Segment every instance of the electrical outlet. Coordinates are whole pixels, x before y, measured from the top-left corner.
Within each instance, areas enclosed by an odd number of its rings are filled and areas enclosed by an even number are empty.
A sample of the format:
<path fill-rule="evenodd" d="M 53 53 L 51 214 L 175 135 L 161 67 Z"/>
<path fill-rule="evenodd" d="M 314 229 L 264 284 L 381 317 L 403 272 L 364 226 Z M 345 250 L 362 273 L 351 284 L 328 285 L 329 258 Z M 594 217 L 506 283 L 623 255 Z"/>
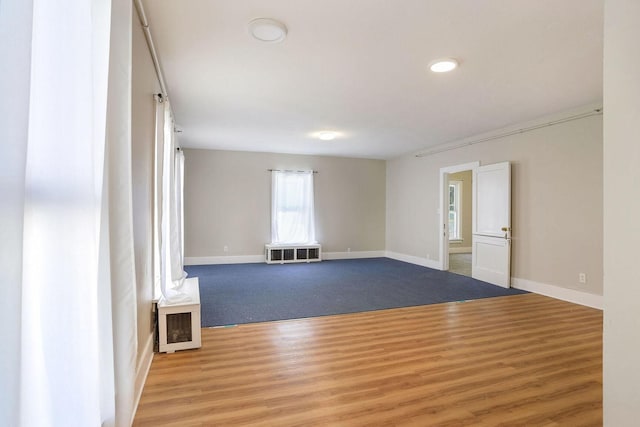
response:
<path fill-rule="evenodd" d="M 223 250 L 226 254 L 228 251 L 228 246 L 225 245 L 223 248 Z"/>
<path fill-rule="evenodd" d="M 584 273 L 579 273 L 579 283 L 584 283 L 582 284 L 586 283 L 586 274 Z"/>
<path fill-rule="evenodd" d="M 347 252 L 351 252 L 351 248 L 347 248 Z"/>

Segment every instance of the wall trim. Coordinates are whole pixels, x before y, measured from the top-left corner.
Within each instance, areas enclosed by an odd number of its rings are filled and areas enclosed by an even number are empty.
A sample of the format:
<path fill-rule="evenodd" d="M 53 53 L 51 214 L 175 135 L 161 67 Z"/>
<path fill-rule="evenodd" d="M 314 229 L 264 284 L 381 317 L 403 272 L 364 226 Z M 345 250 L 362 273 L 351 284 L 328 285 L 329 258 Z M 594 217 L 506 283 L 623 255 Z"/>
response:
<path fill-rule="evenodd" d="M 430 149 L 422 150 L 414 153 L 415 157 L 420 158 L 447 151 L 455 150 L 480 143 L 486 142 L 520 133 L 536 130 L 540 128 L 575 120 L 602 114 L 603 102 L 601 101 L 584 104 L 578 107 L 546 115 L 500 128 L 459 139 L 434 145 Z"/>
<path fill-rule="evenodd" d="M 603 308 L 603 296 L 577 290 L 565 288 L 559 286 L 532 281 L 530 280 L 513 277 L 511 279 L 511 286 L 514 288 L 528 291 L 570 302 L 602 310 Z M 437 261 L 415 256 L 398 253 L 390 251 L 386 251 L 386 257 L 430 268 L 441 270 L 442 268 L 441 263 Z"/>
<path fill-rule="evenodd" d="M 185 257 L 184 262 L 185 265 L 208 265 L 229 264 L 252 263 L 266 263 L 265 256 L 261 254 L 261 255 L 226 256 L 192 257 Z M 341 252 L 322 252 L 322 260 L 351 259 L 385 257 L 385 251 L 363 251 Z"/>
<path fill-rule="evenodd" d="M 519 278 L 511 277 L 511 286 L 514 288 L 528 291 L 547 296 L 566 301 L 594 308 L 603 310 L 603 296 L 573 289 L 564 288 L 556 285 L 547 284 Z"/>
<path fill-rule="evenodd" d="M 228 264 L 255 263 L 262 263 L 266 262 L 264 253 L 259 255 L 252 255 L 230 256 L 219 256 L 197 257 L 184 257 L 184 265 L 205 265 Z"/>
<path fill-rule="evenodd" d="M 390 251 L 385 251 L 385 257 L 389 258 L 422 266 L 438 270 L 442 270 L 442 264 L 438 261 L 420 257 L 398 253 Z"/>
<path fill-rule="evenodd" d="M 322 259 L 325 260 L 351 259 L 374 258 L 385 257 L 385 251 L 381 250 L 382 251 L 363 251 L 341 252 L 322 252 Z"/>
<path fill-rule="evenodd" d="M 135 398 L 132 415 L 131 424 L 133 423 L 141 397 L 143 390 L 151 365 L 153 358 L 153 343 L 154 333 L 150 333 L 146 343 L 142 349 L 142 355 L 137 367 L 134 387 L 134 394 Z"/>
<path fill-rule="evenodd" d="M 472 253 L 472 247 L 451 247 L 450 245 L 449 249 L 449 253 Z"/>

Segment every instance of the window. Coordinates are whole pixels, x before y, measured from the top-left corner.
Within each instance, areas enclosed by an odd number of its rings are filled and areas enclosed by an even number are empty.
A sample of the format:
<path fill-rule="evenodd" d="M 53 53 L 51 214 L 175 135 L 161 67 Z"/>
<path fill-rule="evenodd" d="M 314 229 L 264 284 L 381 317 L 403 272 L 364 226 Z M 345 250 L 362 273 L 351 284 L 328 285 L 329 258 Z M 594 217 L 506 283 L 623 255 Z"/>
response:
<path fill-rule="evenodd" d="M 449 213 L 448 217 L 449 229 L 449 240 L 462 240 L 461 221 L 461 205 L 462 181 L 449 181 Z"/>
<path fill-rule="evenodd" d="M 316 243 L 315 236 L 314 211 L 313 172 L 272 171 L 272 244 L 305 244 Z"/>

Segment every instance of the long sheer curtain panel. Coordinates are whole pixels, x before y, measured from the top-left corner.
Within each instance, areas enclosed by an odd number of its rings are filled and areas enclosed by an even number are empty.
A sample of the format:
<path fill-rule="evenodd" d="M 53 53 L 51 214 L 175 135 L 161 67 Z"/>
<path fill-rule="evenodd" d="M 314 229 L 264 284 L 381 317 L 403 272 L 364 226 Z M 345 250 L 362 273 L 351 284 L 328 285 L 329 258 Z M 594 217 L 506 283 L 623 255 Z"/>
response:
<path fill-rule="evenodd" d="M 161 188 L 160 203 L 156 203 L 159 229 L 156 234 L 159 242 L 159 250 L 157 262 L 160 266 L 160 287 L 162 299 L 170 303 L 188 302 L 191 298 L 180 290 L 186 276 L 183 265 L 182 202 L 184 163 L 183 153 L 179 150 L 176 142 L 174 121 L 169 100 L 164 100 L 157 103 L 157 108 L 162 109 L 163 130 L 161 143 L 157 143 L 156 147 L 162 151 L 162 163 L 158 168 L 161 172 Z"/>
<path fill-rule="evenodd" d="M 3 274 L 3 295 L 0 308 L 4 351 L 0 352 L 0 426 L 127 426 L 133 418 L 136 342 L 136 306 L 131 203 L 131 136 L 130 127 L 132 2 L 125 0 L 23 0 L 0 2 L 0 94 L 0 136 L 3 152 L 3 166 L 0 170 L 2 196 L 0 230 L 0 261 Z"/>
<path fill-rule="evenodd" d="M 154 156 L 154 166 L 153 189 L 154 194 L 153 203 L 153 231 L 152 229 L 153 243 L 152 241 L 154 287 L 153 294 L 156 300 L 162 296 L 162 265 L 161 261 L 162 251 L 161 244 L 162 228 L 161 215 L 163 203 L 163 181 L 162 177 L 163 169 L 164 147 L 164 133 L 165 135 L 164 120 L 165 114 L 162 94 L 154 95 L 155 103 L 155 133 Z"/>
<path fill-rule="evenodd" d="M 272 225 L 271 229 L 272 239 L 272 244 L 308 244 L 317 243 L 315 235 L 314 202 L 313 171 L 298 172 L 294 171 L 274 171 L 272 173 Z"/>

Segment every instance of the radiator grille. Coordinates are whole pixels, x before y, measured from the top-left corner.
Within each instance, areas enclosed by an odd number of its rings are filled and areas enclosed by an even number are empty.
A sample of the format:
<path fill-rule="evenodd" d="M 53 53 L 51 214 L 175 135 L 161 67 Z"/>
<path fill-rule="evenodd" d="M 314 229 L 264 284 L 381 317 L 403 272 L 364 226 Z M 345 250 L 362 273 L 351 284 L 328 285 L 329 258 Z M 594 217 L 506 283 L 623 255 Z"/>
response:
<path fill-rule="evenodd" d="M 308 262 L 314 262 L 321 261 L 321 245 L 308 245 L 285 247 L 277 245 L 266 245 L 265 248 L 266 263 L 285 263 Z"/>
<path fill-rule="evenodd" d="M 191 312 L 184 312 L 186 313 L 168 314 L 166 316 L 167 340 L 167 344 L 192 341 L 192 335 Z"/>

